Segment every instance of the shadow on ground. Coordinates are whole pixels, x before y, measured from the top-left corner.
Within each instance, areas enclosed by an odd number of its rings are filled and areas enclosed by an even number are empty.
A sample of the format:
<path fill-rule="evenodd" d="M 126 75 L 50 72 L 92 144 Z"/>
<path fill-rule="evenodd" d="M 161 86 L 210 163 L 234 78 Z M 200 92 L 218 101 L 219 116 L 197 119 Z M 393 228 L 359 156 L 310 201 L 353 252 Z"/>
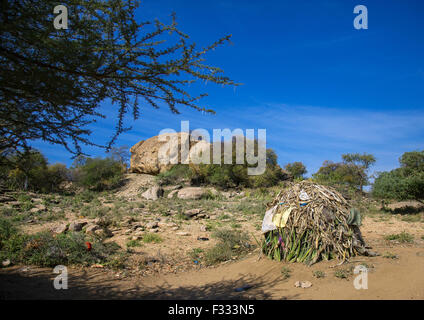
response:
<path fill-rule="evenodd" d="M 250 274 L 241 276 L 236 280 L 226 280 L 199 285 L 191 285 L 176 287 L 166 282 L 154 287 L 147 287 L 143 286 L 142 280 L 123 280 L 101 277 L 96 273 L 81 271 L 69 277 L 67 290 L 56 290 L 53 286 L 53 280 L 56 275 L 45 269 L 41 270 L 36 269 L 24 274 L 18 270 L 1 270 L 0 275 L 0 299 L 6 300 L 25 299 L 156 299 L 206 300 L 211 299 L 219 300 L 224 299 L 271 299 L 271 295 L 263 290 L 269 291 L 274 281 L 260 277 L 253 278 Z M 237 293 L 236 289 L 247 285 L 252 287 Z M 279 297 L 279 299 L 291 299 L 296 297 Z"/>

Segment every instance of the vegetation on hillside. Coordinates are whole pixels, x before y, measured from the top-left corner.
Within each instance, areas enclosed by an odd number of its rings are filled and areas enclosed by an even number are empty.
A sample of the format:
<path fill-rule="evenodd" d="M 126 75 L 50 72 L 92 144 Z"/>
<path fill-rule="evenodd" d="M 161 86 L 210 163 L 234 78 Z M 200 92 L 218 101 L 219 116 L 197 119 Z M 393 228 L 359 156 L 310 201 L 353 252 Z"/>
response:
<path fill-rule="evenodd" d="M 378 198 L 384 198 L 400 200 L 406 200 L 411 199 L 420 200 L 424 200 L 424 151 L 413 151 L 411 152 L 405 152 L 399 160 L 400 164 L 400 168 L 397 168 L 388 172 L 380 172 L 375 180 L 372 190 L 373 195 Z"/>

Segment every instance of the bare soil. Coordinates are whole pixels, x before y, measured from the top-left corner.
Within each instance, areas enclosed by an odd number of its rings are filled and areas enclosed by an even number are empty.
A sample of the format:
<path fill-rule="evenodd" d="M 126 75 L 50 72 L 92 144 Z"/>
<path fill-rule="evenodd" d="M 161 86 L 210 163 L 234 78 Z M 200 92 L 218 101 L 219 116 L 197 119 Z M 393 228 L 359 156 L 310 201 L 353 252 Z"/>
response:
<path fill-rule="evenodd" d="M 116 271 L 92 268 L 69 268 L 68 290 L 54 290 L 53 285 L 54 274 L 51 269 L 43 268 L 16 266 L 0 269 L 0 298 L 5 299 L 424 299 L 424 242 L 421 238 L 424 233 L 424 224 L 401 221 L 394 215 L 384 221 L 376 217 L 365 217 L 362 229 L 366 241 L 381 255 L 377 257 L 357 257 L 345 264 L 336 267 L 337 261 L 320 262 L 310 267 L 298 263 L 292 264 L 277 262 L 260 256 L 258 250 L 237 261 L 224 263 L 214 267 L 193 269 L 174 273 L 158 272 L 149 276 L 127 275 Z M 347 271 L 360 264 L 368 266 L 368 289 L 356 290 L 352 282 L 357 275 L 350 273 L 344 279 L 334 276 L 337 270 Z M 414 243 L 408 244 L 384 240 L 383 236 L 404 231 L 415 236 Z M 311 281 L 312 287 L 304 289 L 294 287 L 295 281 Z M 290 269 L 290 276 L 285 279 L 281 272 L 283 267 Z M 252 287 L 248 290 L 236 293 L 235 289 L 247 285 Z M 314 276 L 314 271 L 320 271 L 326 275 L 320 279 Z"/>

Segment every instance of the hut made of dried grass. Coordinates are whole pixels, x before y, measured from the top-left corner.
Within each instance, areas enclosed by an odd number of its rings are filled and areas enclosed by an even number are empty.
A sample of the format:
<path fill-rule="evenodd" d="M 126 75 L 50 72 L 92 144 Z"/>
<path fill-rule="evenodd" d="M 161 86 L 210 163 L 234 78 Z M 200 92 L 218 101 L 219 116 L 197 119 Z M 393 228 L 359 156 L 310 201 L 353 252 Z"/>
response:
<path fill-rule="evenodd" d="M 268 208 L 263 221 L 262 229 L 264 236 L 262 243 L 262 252 L 272 259 L 312 264 L 320 260 L 326 260 L 337 258 L 343 261 L 351 257 L 365 252 L 365 244 L 359 230 L 361 224 L 359 211 L 351 207 L 346 199 L 337 191 L 333 188 L 321 185 L 306 180 L 298 183 L 293 183 L 278 194 Z"/>

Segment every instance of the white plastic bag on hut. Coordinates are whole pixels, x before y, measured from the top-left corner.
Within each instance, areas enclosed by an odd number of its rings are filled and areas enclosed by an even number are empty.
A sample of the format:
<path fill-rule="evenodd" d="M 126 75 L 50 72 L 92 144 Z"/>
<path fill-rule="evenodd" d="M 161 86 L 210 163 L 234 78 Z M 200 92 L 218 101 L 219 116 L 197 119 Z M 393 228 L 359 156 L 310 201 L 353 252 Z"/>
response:
<path fill-rule="evenodd" d="M 262 233 L 266 233 L 268 232 L 276 229 L 276 227 L 273 222 L 272 220 L 278 206 L 278 204 L 266 211 L 263 221 L 262 226 Z"/>

